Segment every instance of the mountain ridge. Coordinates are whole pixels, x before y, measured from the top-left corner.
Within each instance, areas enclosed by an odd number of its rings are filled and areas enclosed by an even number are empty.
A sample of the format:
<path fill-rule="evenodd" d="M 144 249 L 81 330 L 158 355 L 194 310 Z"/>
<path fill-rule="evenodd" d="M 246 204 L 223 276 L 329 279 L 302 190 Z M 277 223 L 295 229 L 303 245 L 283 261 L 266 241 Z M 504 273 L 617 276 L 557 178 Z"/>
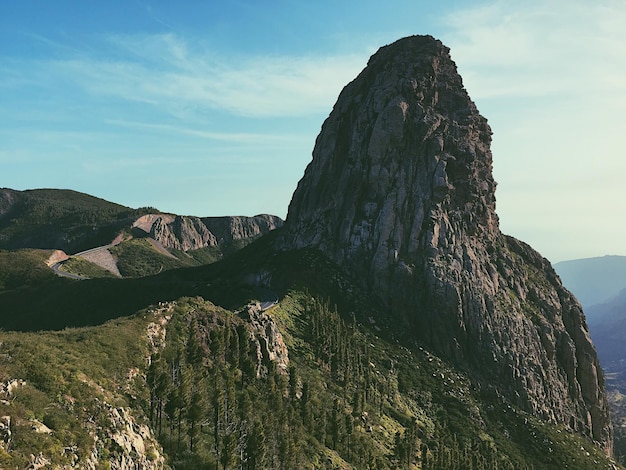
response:
<path fill-rule="evenodd" d="M 562 261 L 554 264 L 555 269 L 568 289 L 574 292 L 585 308 L 611 301 L 622 289 L 626 288 L 626 256 L 614 255 L 606 255 L 601 257 L 595 257 Z"/>
<path fill-rule="evenodd" d="M 243 247 L 254 239 L 283 225 L 282 219 L 273 215 L 210 217 L 183 216 L 163 213 L 152 207 L 133 209 L 86 194 L 70 190 L 45 189 L 21 191 L 2 188 L 0 192 L 0 249 L 14 250 L 24 248 L 60 250 L 73 257 L 62 265 L 73 273 L 89 277 L 109 275 L 137 276 L 153 274 L 160 270 L 212 262 Z M 152 245 L 128 242 L 144 238 L 152 241 Z M 95 249 L 102 246 L 101 251 L 82 255 L 83 251 Z M 122 274 L 118 268 L 118 263 L 122 263 Z"/>

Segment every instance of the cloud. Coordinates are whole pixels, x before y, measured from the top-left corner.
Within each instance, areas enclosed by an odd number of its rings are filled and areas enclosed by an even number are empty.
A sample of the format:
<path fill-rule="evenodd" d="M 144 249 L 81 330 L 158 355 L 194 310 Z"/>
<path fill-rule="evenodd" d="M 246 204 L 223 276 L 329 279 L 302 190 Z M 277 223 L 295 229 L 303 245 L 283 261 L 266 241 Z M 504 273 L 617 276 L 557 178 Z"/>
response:
<path fill-rule="evenodd" d="M 297 142 L 300 137 L 290 134 L 253 133 L 231 132 L 214 132 L 181 126 L 165 124 L 157 124 L 144 122 L 121 120 L 106 120 L 107 124 L 133 129 L 139 129 L 157 132 L 164 132 L 188 136 L 193 136 L 203 139 L 235 143 L 253 144 L 258 145 L 264 143 L 271 143 L 275 144 L 291 142 Z"/>
<path fill-rule="evenodd" d="M 623 234 L 626 224 L 617 214 L 626 196 L 626 188 L 620 181 L 626 171 L 626 161 L 623 157 L 621 137 L 626 126 L 626 81 L 626 3 L 618 0 L 587 2 L 580 0 L 532 0 L 517 3 L 506 1 L 492 0 L 477 6 L 457 11 L 445 18 L 446 34 L 441 38 L 450 48 L 468 91 L 493 128 L 494 176 L 499 183 L 497 197 L 502 229 L 529 242 L 554 260 L 623 251 Z"/>
<path fill-rule="evenodd" d="M 458 62 L 468 88 L 478 98 L 489 98 L 503 96 L 544 96 L 585 92 L 600 93 L 598 87 L 609 86 L 624 90 L 624 81 L 620 79 L 626 70 L 624 47 L 626 40 L 626 2 L 609 0 L 594 2 L 551 0 L 532 0 L 519 3 L 496 1 L 474 8 L 458 11 L 446 18 L 445 22 L 451 30 L 447 41 L 452 47 L 452 55 Z"/>
<path fill-rule="evenodd" d="M 157 107 L 173 114 L 198 112 L 204 110 L 222 110 L 234 115 L 252 117 L 305 116 L 326 111 L 331 108 L 342 87 L 364 67 L 368 55 L 314 56 L 292 56 L 280 55 L 223 57 L 198 43 L 191 43 L 171 34 L 149 35 L 109 36 L 97 56 L 90 52 L 38 63 L 38 71 L 56 76 L 65 83 L 70 83 L 94 96 L 106 96 Z"/>

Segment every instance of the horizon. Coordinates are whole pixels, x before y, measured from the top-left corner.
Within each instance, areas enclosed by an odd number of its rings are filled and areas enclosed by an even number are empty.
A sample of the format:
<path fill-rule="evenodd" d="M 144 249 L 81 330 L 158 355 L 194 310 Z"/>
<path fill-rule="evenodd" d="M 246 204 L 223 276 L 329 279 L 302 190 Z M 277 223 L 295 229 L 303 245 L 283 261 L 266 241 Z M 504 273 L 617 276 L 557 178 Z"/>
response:
<path fill-rule="evenodd" d="M 130 207 L 153 206 L 164 212 L 205 216 L 270 213 L 285 219 L 292 193 L 310 161 L 315 139 L 343 87 L 359 74 L 377 48 L 411 34 L 430 34 L 448 46 L 469 94 L 493 130 L 492 148 L 500 230 L 526 242 L 553 262 L 626 254 L 625 223 L 618 217 L 626 192 L 621 180 L 626 164 L 620 157 L 620 135 L 625 127 L 626 87 L 621 79 L 626 73 L 626 4 L 610 0 L 595 3 L 535 0 L 518 6 L 496 1 L 395 2 L 383 5 L 372 2 L 299 4 L 282 0 L 268 7 L 245 1 L 217 6 L 192 2 L 109 2 L 105 5 L 78 5 L 65 1 L 45 5 L 30 1 L 0 5 L 0 110 L 0 159 L 3 169 L 0 186 L 14 189 L 67 188 Z"/>

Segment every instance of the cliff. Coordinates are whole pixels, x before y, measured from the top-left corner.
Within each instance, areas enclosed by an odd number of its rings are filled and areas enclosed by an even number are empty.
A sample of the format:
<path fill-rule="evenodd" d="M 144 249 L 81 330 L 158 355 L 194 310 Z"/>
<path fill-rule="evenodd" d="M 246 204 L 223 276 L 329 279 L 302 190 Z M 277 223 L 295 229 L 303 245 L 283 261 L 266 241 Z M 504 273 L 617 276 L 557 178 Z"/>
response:
<path fill-rule="evenodd" d="M 228 251 L 234 244 L 247 242 L 281 226 L 283 222 L 280 218 L 270 215 L 259 215 L 252 217 L 233 216 L 229 217 L 210 217 L 204 218 L 166 214 L 149 214 L 141 217 L 133 223 L 133 228 L 137 228 L 166 247 L 187 251 L 212 246 L 217 246 Z"/>
<path fill-rule="evenodd" d="M 519 407 L 539 417 L 587 435 L 611 454 L 612 434 L 602 372 L 579 302 L 564 288 L 548 261 L 526 244 L 501 233 L 495 209 L 495 183 L 492 176 L 491 129 L 469 97 L 447 47 L 429 36 L 408 37 L 378 50 L 358 77 L 345 87 L 315 142 L 313 157 L 291 200 L 282 243 L 283 249 L 317 248 L 378 297 L 397 325 L 434 350 L 477 374 L 497 392 L 506 395 Z"/>

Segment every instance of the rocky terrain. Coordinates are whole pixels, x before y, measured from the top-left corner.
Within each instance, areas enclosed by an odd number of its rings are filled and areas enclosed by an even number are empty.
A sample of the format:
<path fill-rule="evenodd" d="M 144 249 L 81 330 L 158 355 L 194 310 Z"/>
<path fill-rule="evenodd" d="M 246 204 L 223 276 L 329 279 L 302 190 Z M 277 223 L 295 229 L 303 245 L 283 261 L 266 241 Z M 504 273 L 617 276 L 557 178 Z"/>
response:
<path fill-rule="evenodd" d="M 501 234 L 495 209 L 495 183 L 492 176 L 491 129 L 469 97 L 446 47 L 431 37 L 408 37 L 377 51 L 361 74 L 342 91 L 316 142 L 312 159 L 293 197 L 287 217 L 283 248 L 317 248 L 352 275 L 363 288 L 373 291 L 392 317 L 415 336 L 445 356 L 485 377 L 498 391 L 532 414 L 588 435 L 611 454 L 612 434 L 602 372 L 579 303 L 564 287 L 548 262 L 526 244 Z"/>
<path fill-rule="evenodd" d="M 164 247 L 187 251 L 213 246 L 219 246 L 227 251 L 241 243 L 251 240 L 270 231 L 282 226 L 283 220 L 273 215 L 259 215 L 252 217 L 208 217 L 204 218 L 166 214 L 148 214 L 141 217 L 134 222 L 132 227 L 140 230 L 146 235 L 161 243 Z"/>

